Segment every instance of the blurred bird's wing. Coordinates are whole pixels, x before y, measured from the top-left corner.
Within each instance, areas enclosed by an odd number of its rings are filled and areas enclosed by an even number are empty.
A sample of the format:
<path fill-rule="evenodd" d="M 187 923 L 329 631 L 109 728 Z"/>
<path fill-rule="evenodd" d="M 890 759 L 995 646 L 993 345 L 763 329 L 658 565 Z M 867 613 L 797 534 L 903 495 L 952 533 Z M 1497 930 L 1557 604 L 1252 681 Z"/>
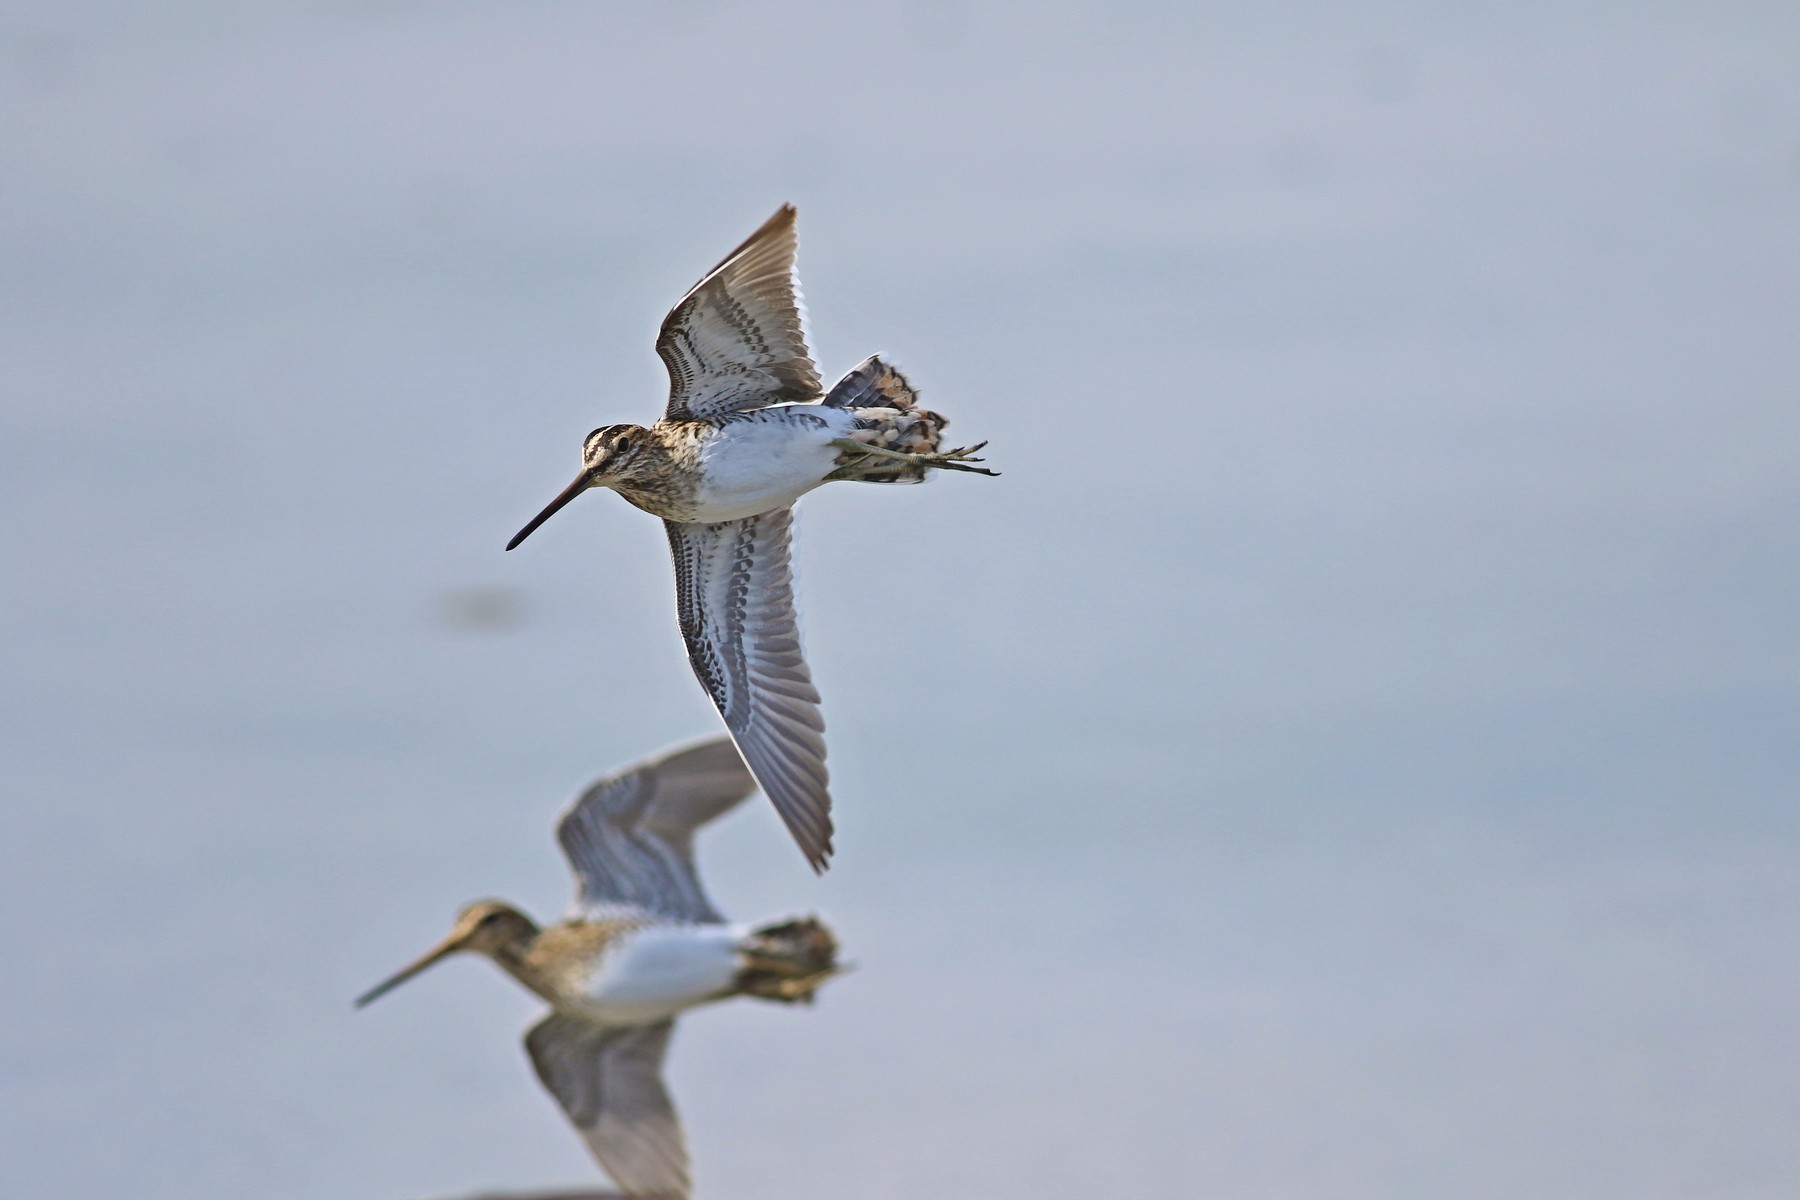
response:
<path fill-rule="evenodd" d="M 734 521 L 710 524 L 666 522 L 675 567 L 678 615 L 692 667 L 719 710 L 744 759 L 815 870 L 823 871 L 831 852 L 832 827 L 819 699 L 799 644 L 790 573 L 791 509 L 783 508 Z"/>
<path fill-rule="evenodd" d="M 670 374 L 671 392 L 665 420 L 703 419 L 777 403 L 817 401 L 822 394 L 821 381 L 806 344 L 802 308 L 794 266 L 797 247 L 794 207 L 785 205 L 707 275 L 671 311 L 662 324 L 656 347 Z"/>
<path fill-rule="evenodd" d="M 682 1129 L 660 1072 L 674 1024 L 672 1019 L 639 1026 L 605 1028 L 555 1012 L 528 1029 L 525 1042 L 538 1077 L 558 1101 L 598 1161 L 622 1190 L 633 1197 L 684 1200 L 690 1195 L 689 1160 Z"/>
<path fill-rule="evenodd" d="M 577 877 L 576 908 L 587 913 L 625 904 L 682 921 L 723 922 L 698 878 L 693 855 L 693 834 L 698 828 L 730 810 L 754 791 L 757 785 L 729 738 L 716 738 L 665 753 L 623 769 L 591 785 L 561 817 L 557 837 Z"/>

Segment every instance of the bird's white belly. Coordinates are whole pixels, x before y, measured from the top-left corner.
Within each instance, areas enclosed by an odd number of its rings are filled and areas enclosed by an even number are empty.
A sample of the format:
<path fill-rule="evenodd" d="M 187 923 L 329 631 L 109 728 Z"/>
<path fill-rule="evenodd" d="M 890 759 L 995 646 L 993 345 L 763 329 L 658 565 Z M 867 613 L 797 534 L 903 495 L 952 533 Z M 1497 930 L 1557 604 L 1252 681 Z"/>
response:
<path fill-rule="evenodd" d="M 726 424 L 707 444 L 700 455 L 702 474 L 691 521 L 709 523 L 734 520 L 785 507 L 823 482 L 837 464 L 838 453 L 831 440 L 846 435 L 854 425 L 854 416 L 842 410 L 807 405 L 805 417 L 797 413 L 782 420 L 781 409 L 767 410 L 769 416 Z"/>
<path fill-rule="evenodd" d="M 659 1020 L 729 993 L 739 970 L 738 947 L 742 932 L 727 925 L 657 926 L 626 934 L 604 954 L 600 967 L 587 983 L 587 1001 L 591 1014 L 605 1021 L 634 1024 Z"/>

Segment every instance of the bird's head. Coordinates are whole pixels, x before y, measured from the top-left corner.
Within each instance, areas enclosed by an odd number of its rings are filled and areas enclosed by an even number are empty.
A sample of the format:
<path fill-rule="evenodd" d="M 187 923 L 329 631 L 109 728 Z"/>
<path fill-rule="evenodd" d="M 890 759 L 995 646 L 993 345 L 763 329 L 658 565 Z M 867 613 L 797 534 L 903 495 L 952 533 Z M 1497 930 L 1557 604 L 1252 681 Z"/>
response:
<path fill-rule="evenodd" d="M 448 936 L 433 949 L 355 1000 L 356 1007 L 362 1007 L 453 954 L 468 951 L 500 959 L 520 950 L 536 936 L 538 928 L 530 918 L 509 904 L 495 900 L 483 900 L 472 903 L 461 910 Z"/>
<path fill-rule="evenodd" d="M 646 460 L 651 441 L 648 430 L 635 424 L 616 424 L 595 429 L 584 441 L 582 469 L 574 481 L 557 496 L 508 543 L 507 550 L 515 548 L 551 516 L 582 492 L 590 488 L 612 486 L 631 472 L 634 467 Z"/>

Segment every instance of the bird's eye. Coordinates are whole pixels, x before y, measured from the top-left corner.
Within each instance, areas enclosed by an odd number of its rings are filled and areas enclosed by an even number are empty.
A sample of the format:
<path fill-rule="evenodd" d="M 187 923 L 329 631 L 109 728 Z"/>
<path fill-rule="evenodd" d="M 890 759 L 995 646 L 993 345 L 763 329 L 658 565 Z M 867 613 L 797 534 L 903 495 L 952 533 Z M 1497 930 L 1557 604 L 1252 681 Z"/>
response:
<path fill-rule="evenodd" d="M 628 437 L 620 437 L 614 444 L 615 452 L 623 454 L 630 451 L 632 447 L 632 440 Z"/>

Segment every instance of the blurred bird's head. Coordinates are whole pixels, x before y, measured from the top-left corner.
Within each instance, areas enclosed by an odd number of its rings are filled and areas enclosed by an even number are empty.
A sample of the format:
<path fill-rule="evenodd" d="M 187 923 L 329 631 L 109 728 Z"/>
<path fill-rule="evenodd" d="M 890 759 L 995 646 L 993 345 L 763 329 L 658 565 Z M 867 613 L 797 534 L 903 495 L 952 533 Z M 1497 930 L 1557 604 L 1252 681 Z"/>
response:
<path fill-rule="evenodd" d="M 593 487 L 610 487 L 629 475 L 635 467 L 649 460 L 652 440 L 645 427 L 632 424 L 616 424 L 598 428 L 588 435 L 584 443 L 582 469 L 574 481 L 557 496 L 508 543 L 506 550 L 515 548 L 551 516 L 582 492 Z"/>
<path fill-rule="evenodd" d="M 472 903 L 461 910 L 449 935 L 433 949 L 356 999 L 355 1006 L 362 1007 L 453 954 L 466 951 L 480 953 L 504 962 L 530 943 L 538 932 L 538 927 L 529 917 L 510 905 L 496 900 L 483 900 Z"/>

